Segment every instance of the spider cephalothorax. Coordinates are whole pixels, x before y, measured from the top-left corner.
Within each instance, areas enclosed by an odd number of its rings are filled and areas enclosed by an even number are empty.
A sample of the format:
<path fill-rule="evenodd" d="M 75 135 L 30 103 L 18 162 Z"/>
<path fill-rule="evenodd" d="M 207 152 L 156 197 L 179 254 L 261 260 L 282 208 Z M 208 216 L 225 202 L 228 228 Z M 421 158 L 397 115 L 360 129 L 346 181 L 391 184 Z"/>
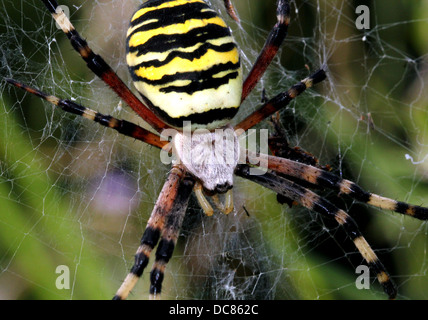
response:
<path fill-rule="evenodd" d="M 224 193 L 233 187 L 233 176 L 240 157 L 240 150 L 238 137 L 232 127 L 223 127 L 213 132 L 206 130 L 200 129 L 193 132 L 187 131 L 181 132 L 177 132 L 173 138 L 173 150 L 177 158 L 174 164 L 183 164 L 189 172 L 199 180 L 207 193 L 213 194 L 218 193 Z"/>
<path fill-rule="evenodd" d="M 424 220 L 428 220 L 428 209 L 393 200 L 367 192 L 354 183 L 336 176 L 311 162 L 301 161 L 302 153 L 297 152 L 298 161 L 286 158 L 287 153 L 274 146 L 272 152 L 280 157 L 264 155 L 269 159 L 265 168 L 258 174 L 252 174 L 250 170 L 257 166 L 240 153 L 238 136 L 287 105 L 290 101 L 307 89 L 327 78 L 324 67 L 263 104 L 260 108 L 232 127 L 228 124 L 240 106 L 258 82 L 286 37 L 290 10 L 288 0 L 277 0 L 277 21 L 254 65 L 243 83 L 238 50 L 224 21 L 203 0 L 149 0 L 142 5 L 133 16 L 128 33 L 128 48 L 127 59 L 133 80 L 144 101 L 139 100 L 99 55 L 95 54 L 73 26 L 54 0 L 42 0 L 90 69 L 108 85 L 139 115 L 158 133 L 154 133 L 132 123 L 101 114 L 69 100 L 60 99 L 10 79 L 10 83 L 44 99 L 68 112 L 79 115 L 116 130 L 120 133 L 162 149 L 168 145 L 176 157 L 150 217 L 135 256 L 135 263 L 114 298 L 123 299 L 127 297 L 146 267 L 153 249 L 157 246 L 154 262 L 150 276 L 150 292 L 153 297 L 159 297 L 166 266 L 174 250 L 190 196 L 193 189 L 207 216 L 213 214 L 213 210 L 203 195 L 203 189 L 225 214 L 233 210 L 233 198 L 229 189 L 233 186 L 233 174 L 252 181 L 272 190 L 283 197 L 333 220 L 345 230 L 389 297 L 395 298 L 397 290 L 384 267 L 360 232 L 355 222 L 347 213 L 307 188 L 313 186 L 331 189 L 365 203 Z M 172 142 L 160 138 L 159 134 L 173 127 L 175 131 L 171 136 Z M 216 194 L 228 191 L 224 207 L 216 201 Z M 224 0 L 230 17 L 238 19 L 229 0 Z M 192 122 L 189 126 L 182 126 L 185 121 Z M 216 135 L 216 129 L 222 131 Z"/>

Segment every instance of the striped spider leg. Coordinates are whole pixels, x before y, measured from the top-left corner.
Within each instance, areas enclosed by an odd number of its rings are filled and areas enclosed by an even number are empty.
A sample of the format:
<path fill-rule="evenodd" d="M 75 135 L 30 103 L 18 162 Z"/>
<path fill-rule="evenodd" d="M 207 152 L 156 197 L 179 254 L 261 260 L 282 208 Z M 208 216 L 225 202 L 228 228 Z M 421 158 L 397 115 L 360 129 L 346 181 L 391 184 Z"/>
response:
<path fill-rule="evenodd" d="M 151 282 L 150 293 L 154 297 L 159 296 L 165 267 L 172 255 L 178 236 L 191 192 L 194 185 L 194 181 L 185 177 L 186 172 L 184 168 L 174 166 L 170 172 L 149 220 L 140 245 L 135 256 L 135 262 L 130 272 L 117 292 L 114 299 L 125 299 L 136 283 L 147 265 L 150 254 L 154 247 L 159 243 L 156 253 L 156 257 L 152 269 L 150 278 Z M 105 115 L 80 105 L 72 101 L 58 98 L 47 94 L 11 79 L 5 79 L 10 83 L 59 107 L 64 111 L 81 116 L 117 131 L 122 134 L 137 139 L 158 148 L 162 148 L 168 143 L 155 134 L 130 122 Z"/>
<path fill-rule="evenodd" d="M 268 156 L 268 168 L 273 171 L 307 182 L 313 185 L 331 189 L 338 192 L 338 194 L 343 194 L 348 195 L 356 200 L 382 209 L 389 210 L 405 215 L 408 215 L 420 220 L 428 220 L 428 208 L 409 204 L 399 201 L 394 200 L 375 194 L 365 191 L 354 182 L 338 177 L 332 173 L 313 166 L 288 159 L 272 156 Z"/>
<path fill-rule="evenodd" d="M 84 117 L 85 118 L 96 122 L 102 125 L 113 129 L 126 136 L 128 136 L 144 142 L 148 144 L 162 149 L 168 142 L 163 140 L 157 135 L 137 125 L 125 120 L 117 119 L 111 116 L 102 114 L 98 112 L 66 99 L 61 99 L 55 96 L 50 95 L 12 79 L 4 79 L 9 83 L 27 92 L 37 96 L 49 102 L 67 112 Z"/>
<path fill-rule="evenodd" d="M 145 2 L 133 16 L 128 34 L 127 62 L 136 87 L 140 92 L 148 89 L 149 95 L 141 94 L 144 103 L 137 98 L 102 58 L 91 50 L 86 41 L 82 38 L 54 0 L 42 0 L 69 39 L 73 47 L 81 56 L 89 68 L 98 76 L 144 120 L 159 133 L 185 119 L 190 119 L 203 126 L 225 125 L 237 111 L 240 104 L 254 88 L 275 56 L 287 33 L 290 12 L 288 0 L 277 0 L 277 21 L 246 80 L 242 83 L 239 54 L 229 30 L 221 18 L 202 1 L 197 0 L 185 2 L 177 0 Z M 173 166 L 153 210 L 135 257 L 135 263 L 114 298 L 123 299 L 127 297 L 147 265 L 150 253 L 158 243 L 150 279 L 151 283 L 150 292 L 153 298 L 159 297 L 165 267 L 171 256 L 177 239 L 190 194 L 193 189 L 199 198 L 205 188 L 212 192 L 214 202 L 219 210 L 228 213 L 233 209 L 233 199 L 230 192 L 226 195 L 225 205 L 221 204 L 216 197 L 216 193 L 222 193 L 233 187 L 229 182 L 229 171 L 224 180 L 216 183 L 211 189 L 207 188 L 209 181 L 195 175 L 189 176 L 190 169 L 183 166 Z M 116 130 L 121 133 L 160 148 L 168 144 L 157 135 L 130 122 L 104 115 L 70 101 L 49 95 L 8 78 L 10 83 L 44 99 L 68 112 L 84 117 Z M 234 129 L 247 130 L 284 106 L 305 90 L 325 78 L 325 70 L 320 70 L 267 102 L 259 109 L 237 125 Z M 209 106 L 194 113 L 185 113 L 195 107 L 190 97 L 194 94 L 199 97 L 210 98 Z M 184 18 L 195 28 L 177 30 L 176 24 Z M 171 115 L 165 113 L 177 107 L 178 100 L 182 100 L 183 114 Z M 163 61 L 149 58 L 153 52 L 168 55 Z M 192 53 L 178 50 L 187 46 L 202 46 Z M 224 1 L 229 14 L 234 16 L 230 1 Z M 164 28 L 173 31 L 172 37 L 159 31 Z M 220 105 L 210 105 L 222 96 L 224 102 Z M 176 56 L 187 63 L 172 62 Z M 153 101 L 160 97 L 163 104 L 156 105 Z M 209 207 L 203 205 L 204 201 L 200 201 L 205 212 L 210 212 Z M 195 55 L 203 62 L 195 63 L 186 62 L 195 60 Z M 145 68 L 154 68 L 154 72 L 144 73 Z M 155 14 L 165 17 L 170 19 L 160 19 Z M 183 65 L 191 69 L 182 71 Z M 170 46 L 171 51 L 166 50 L 164 46 Z M 170 74 L 169 67 L 176 73 Z M 232 177 L 235 166 L 230 172 Z M 218 90 L 224 84 L 229 85 Z"/>
<path fill-rule="evenodd" d="M 235 9 L 231 1 L 232 0 L 224 0 L 224 5 L 230 17 L 238 23 L 240 22 L 235 10 Z"/>
<path fill-rule="evenodd" d="M 141 102 L 123 82 L 101 56 L 94 53 L 87 43 L 76 30 L 68 18 L 55 0 L 42 0 L 42 1 L 51 13 L 53 17 L 68 38 L 72 46 L 80 55 L 86 63 L 89 69 L 101 79 L 122 99 L 144 120 L 154 129 L 159 133 L 164 129 L 170 128 L 169 126 L 158 118 L 148 107 Z"/>
<path fill-rule="evenodd" d="M 150 292 L 151 298 L 159 298 L 166 265 L 171 257 L 175 246 L 187 207 L 188 201 L 194 186 L 194 180 L 186 178 L 186 172 L 184 168 L 179 166 L 173 166 L 163 187 L 148 222 L 135 256 L 135 261 L 133 266 L 119 289 L 113 299 L 118 300 L 126 299 L 142 274 L 148 263 L 150 255 L 155 246 L 158 245 L 155 255 L 155 259 L 150 276 Z"/>

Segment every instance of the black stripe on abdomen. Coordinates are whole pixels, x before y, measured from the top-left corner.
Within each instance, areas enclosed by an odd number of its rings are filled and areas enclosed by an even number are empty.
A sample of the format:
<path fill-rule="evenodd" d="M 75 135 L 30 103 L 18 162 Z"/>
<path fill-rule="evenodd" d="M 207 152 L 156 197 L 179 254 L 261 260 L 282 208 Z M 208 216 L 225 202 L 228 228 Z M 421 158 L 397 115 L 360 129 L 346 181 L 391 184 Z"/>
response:
<path fill-rule="evenodd" d="M 216 88 L 228 83 L 232 79 L 236 79 L 239 75 L 238 70 L 240 66 L 239 63 L 235 64 L 229 61 L 228 63 L 215 65 L 207 70 L 199 71 L 176 73 L 172 75 L 166 75 L 158 80 L 150 80 L 146 78 L 138 76 L 131 66 L 131 73 L 132 77 L 135 82 L 140 81 L 155 86 L 165 86 L 160 89 L 160 92 L 168 93 L 173 92 L 192 94 L 199 91 Z M 184 86 L 174 86 L 176 85 L 166 86 L 170 83 L 173 83 L 178 80 L 188 80 L 192 82 Z M 231 71 L 222 77 L 218 78 L 213 76 L 225 71 Z"/>

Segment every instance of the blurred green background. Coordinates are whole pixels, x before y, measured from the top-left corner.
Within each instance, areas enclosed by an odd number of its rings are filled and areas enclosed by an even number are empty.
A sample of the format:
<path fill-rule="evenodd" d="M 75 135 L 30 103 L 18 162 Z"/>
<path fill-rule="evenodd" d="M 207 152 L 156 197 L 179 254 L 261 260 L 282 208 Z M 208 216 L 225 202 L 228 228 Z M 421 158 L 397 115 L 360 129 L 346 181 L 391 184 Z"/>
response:
<path fill-rule="evenodd" d="M 110 299 L 132 265 L 134 253 L 168 169 L 159 162 L 159 151 L 119 135 L 86 120 L 62 113 L 51 106 L 8 85 L 0 79 L 0 299 Z M 325 64 L 328 68 L 328 79 L 292 103 L 281 115 L 290 143 L 314 154 L 323 165 L 328 164 L 336 174 L 357 182 L 367 190 L 410 203 L 428 206 L 427 163 L 428 145 L 427 106 L 428 1 L 292 1 L 289 34 L 283 49 L 238 115 L 241 119 L 261 104 L 262 89 L 271 98 Z M 363 261 L 342 230 L 327 220 L 299 207 L 288 208 L 277 203 L 275 194 L 237 178 L 235 189 L 236 214 L 206 218 L 192 199 L 178 245 L 166 273 L 163 299 L 386 299 L 374 277 L 369 290 L 357 290 L 355 268 Z M 40 1 L 29 0 L 21 1 L 4 0 L 0 5 L 0 74 L 26 83 L 63 98 L 71 98 L 88 107 L 143 125 L 136 115 L 123 104 L 91 73 L 73 50 Z M 323 190 L 316 190 L 350 212 L 398 285 L 399 299 L 424 299 L 428 297 L 427 257 L 428 231 L 426 223 L 362 205 Z M 72 22 L 96 52 L 101 54 L 130 86 L 125 62 L 124 41 L 129 18 L 140 1 L 60 1 L 70 9 Z M 275 0 L 233 0 L 241 22 L 240 26 L 226 16 L 221 1 L 210 1 L 230 25 L 242 51 L 244 69 L 247 73 L 275 20 Z M 370 9 L 370 30 L 357 30 L 355 8 L 363 3 Z M 58 265 L 69 266 L 71 288 L 62 290 L 56 287 Z M 130 298 L 148 298 L 148 269 Z M 267 122 L 259 127 L 272 129 Z"/>

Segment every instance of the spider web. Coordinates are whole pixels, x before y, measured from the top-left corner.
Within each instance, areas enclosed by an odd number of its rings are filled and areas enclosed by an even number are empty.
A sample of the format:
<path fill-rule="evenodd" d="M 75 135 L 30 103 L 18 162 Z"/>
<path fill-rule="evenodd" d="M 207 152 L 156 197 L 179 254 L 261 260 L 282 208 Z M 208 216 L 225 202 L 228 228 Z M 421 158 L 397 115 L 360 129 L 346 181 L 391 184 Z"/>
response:
<path fill-rule="evenodd" d="M 83 119 L 60 111 L 34 97 L 25 94 L 0 81 L 0 299 L 104 299 L 112 296 L 132 265 L 134 253 L 168 170 L 159 160 L 159 151 Z M 427 46 L 428 2 L 364 1 L 370 10 L 370 28 L 357 30 L 356 1 L 291 1 L 291 25 L 283 49 L 237 116 L 240 120 L 260 105 L 263 88 L 271 98 L 325 64 L 328 68 L 328 79 L 300 96 L 280 115 L 290 143 L 312 153 L 324 165 L 330 165 L 334 173 L 356 182 L 369 191 L 418 205 L 428 205 L 427 165 L 428 143 Z M 234 189 L 235 211 L 229 215 L 204 216 L 196 201 L 192 198 L 175 253 L 166 270 L 163 299 L 386 299 L 375 278 L 370 278 L 370 290 L 357 290 L 355 269 L 363 260 L 342 230 L 328 220 L 298 206 L 279 205 L 273 192 L 237 178 Z M 1 74 L 107 114 L 143 125 L 142 121 L 84 66 L 39 0 L 5 0 L 0 3 Z M 428 231 L 426 223 L 366 206 L 322 190 L 314 190 L 333 201 L 352 215 L 397 284 L 400 299 L 424 299 L 428 297 L 427 255 Z M 140 1 L 110 1 L 61 1 L 70 11 L 72 21 L 94 50 L 105 58 L 124 81 L 132 87 L 125 63 L 124 42 L 129 18 Z M 227 17 L 221 0 L 209 0 L 229 24 L 241 49 L 245 73 L 249 70 L 275 21 L 275 0 L 234 0 L 242 24 L 237 24 Z M 130 298 L 148 298 L 150 264 Z M 68 289 L 57 288 L 59 265 L 68 266 L 70 283 Z M 258 127 L 273 129 L 266 121 Z"/>

